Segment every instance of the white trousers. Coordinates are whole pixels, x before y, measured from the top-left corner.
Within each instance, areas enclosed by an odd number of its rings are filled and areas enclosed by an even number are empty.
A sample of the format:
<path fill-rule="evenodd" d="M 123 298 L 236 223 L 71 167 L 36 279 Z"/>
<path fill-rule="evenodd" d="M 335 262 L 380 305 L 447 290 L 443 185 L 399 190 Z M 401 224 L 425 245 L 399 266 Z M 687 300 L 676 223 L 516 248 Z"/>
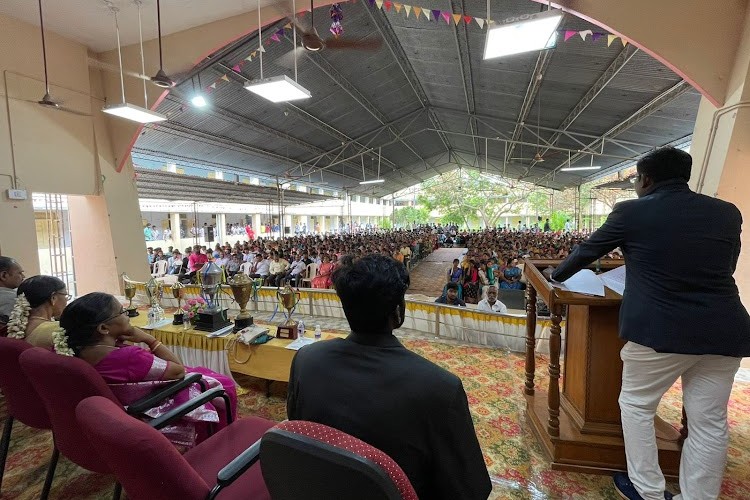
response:
<path fill-rule="evenodd" d="M 654 420 L 658 404 L 664 394 L 678 378 L 682 378 L 683 403 L 688 419 L 688 437 L 683 444 L 679 481 L 682 500 L 710 500 L 718 498 L 727 456 L 728 439 L 727 406 L 735 375 L 740 365 L 741 358 L 713 355 L 694 355 L 658 353 L 652 349 L 629 341 L 620 352 L 623 363 L 622 386 L 619 400 L 629 476 L 636 489 L 645 500 L 664 500 L 665 480 L 658 463 L 658 453 L 655 435 Z"/>

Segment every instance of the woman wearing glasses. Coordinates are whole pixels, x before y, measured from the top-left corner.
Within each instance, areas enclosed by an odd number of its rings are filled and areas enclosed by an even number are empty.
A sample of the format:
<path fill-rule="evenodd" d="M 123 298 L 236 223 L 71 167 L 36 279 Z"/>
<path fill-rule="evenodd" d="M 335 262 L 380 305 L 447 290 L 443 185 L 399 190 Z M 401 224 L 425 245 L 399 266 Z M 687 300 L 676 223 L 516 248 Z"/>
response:
<path fill-rule="evenodd" d="M 16 301 L 13 310 L 9 316 L 8 331 L 8 337 L 25 340 L 32 345 L 52 350 L 53 343 L 52 338 L 53 332 L 60 326 L 56 320 L 61 314 L 70 299 L 65 283 L 56 277 L 39 275 L 24 280 L 18 288 Z"/>
<path fill-rule="evenodd" d="M 53 337 L 55 351 L 59 354 L 79 357 L 90 364 L 99 372 L 123 405 L 127 405 L 157 389 L 168 381 L 182 379 L 186 373 L 201 373 L 208 387 L 222 387 L 229 397 L 232 417 L 236 417 L 237 399 L 236 388 L 232 379 L 202 367 L 191 368 L 184 366 L 178 356 L 151 335 L 131 325 L 125 309 L 113 295 L 96 292 L 87 294 L 77 299 L 65 308 L 60 319 L 60 327 Z M 183 448 L 189 448 L 208 437 L 209 424 L 216 424 L 217 429 L 224 427 L 227 423 L 225 406 L 222 399 L 215 400 L 191 412 L 177 424 L 162 431 L 173 443 Z M 193 384 L 160 406 L 147 412 L 149 417 L 155 418 L 199 395 L 201 390 L 198 384 Z M 148 348 L 143 348 L 134 344 L 145 344 Z"/>

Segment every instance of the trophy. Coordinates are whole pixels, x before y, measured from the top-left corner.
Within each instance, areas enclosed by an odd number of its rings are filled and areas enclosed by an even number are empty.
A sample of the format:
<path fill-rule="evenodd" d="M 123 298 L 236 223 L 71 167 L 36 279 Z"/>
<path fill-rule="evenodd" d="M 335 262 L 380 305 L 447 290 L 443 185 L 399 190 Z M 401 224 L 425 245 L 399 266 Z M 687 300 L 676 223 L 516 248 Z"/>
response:
<path fill-rule="evenodd" d="M 127 308 L 127 313 L 128 317 L 135 317 L 139 315 L 135 306 L 133 306 L 133 299 L 136 294 L 136 285 L 131 281 L 129 279 L 125 273 L 120 276 L 122 276 L 124 292 L 125 297 L 129 300 L 129 304 Z"/>
<path fill-rule="evenodd" d="M 201 290 L 200 296 L 206 301 L 206 307 L 203 312 L 198 313 L 198 319 L 195 325 L 195 329 L 210 332 L 214 332 L 231 324 L 226 318 L 226 310 L 222 310 L 219 305 L 217 294 L 219 293 L 223 274 L 222 269 L 212 262 L 207 262 L 198 272 Z"/>
<path fill-rule="evenodd" d="M 235 325 L 233 329 L 235 333 L 244 328 L 253 324 L 253 318 L 246 308 L 253 289 L 253 282 L 248 276 L 243 273 L 237 273 L 232 279 L 229 284 L 235 299 L 240 308 L 240 312 L 235 319 Z"/>
<path fill-rule="evenodd" d="M 146 284 L 146 293 L 149 300 L 150 306 L 148 313 L 148 326 L 152 327 L 163 320 L 165 316 L 164 311 L 159 302 L 162 296 L 163 291 L 162 284 L 152 277 Z"/>
<path fill-rule="evenodd" d="M 184 323 L 184 314 L 181 308 L 181 301 L 184 297 L 185 292 L 183 284 L 178 281 L 172 285 L 171 289 L 173 298 L 177 299 L 178 306 L 177 307 L 172 324 L 175 325 L 180 325 Z"/>
<path fill-rule="evenodd" d="M 278 325 L 276 336 L 278 338 L 293 339 L 297 339 L 298 335 L 298 322 L 291 318 L 292 311 L 296 306 L 299 301 L 301 296 L 299 291 L 295 292 L 287 283 L 282 290 L 277 290 L 277 297 L 280 303 L 287 311 L 287 320 L 279 326 Z"/>

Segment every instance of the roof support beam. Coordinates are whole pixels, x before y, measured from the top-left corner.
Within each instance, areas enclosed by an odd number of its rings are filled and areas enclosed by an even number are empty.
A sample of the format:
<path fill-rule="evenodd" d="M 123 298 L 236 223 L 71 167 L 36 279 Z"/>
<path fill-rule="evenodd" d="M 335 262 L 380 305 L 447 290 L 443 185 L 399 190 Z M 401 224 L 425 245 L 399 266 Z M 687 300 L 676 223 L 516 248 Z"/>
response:
<path fill-rule="evenodd" d="M 539 54 L 526 91 L 525 96 L 515 126 L 511 139 L 515 141 L 521 138 L 526 120 L 539 91 L 541 87 L 544 75 L 550 63 L 554 49 L 542 50 Z M 509 161 L 513 156 L 515 148 L 515 143 L 511 143 L 508 148 L 506 161 Z"/>
<path fill-rule="evenodd" d="M 474 84 L 466 31 L 466 24 L 462 22 L 459 29 L 459 25 L 454 23 L 453 26 L 453 31 L 462 78 L 462 82 L 465 98 L 467 111 L 469 114 L 469 125 L 472 134 L 477 134 L 477 129 L 476 118 L 473 114 L 475 110 Z M 465 4 L 463 0 L 450 0 L 452 12 L 466 12 Z M 475 156 L 479 156 L 479 148 L 477 139 L 472 140 Z"/>
<path fill-rule="evenodd" d="M 555 133 L 549 140 L 549 143 L 555 145 L 562 135 L 607 86 L 634 56 L 638 53 L 639 49 L 628 43 L 613 61 L 573 108 L 562 122 L 558 128 L 560 131 Z M 529 167 L 529 171 L 538 163 L 535 159 Z M 544 149 L 539 153 L 543 156 L 548 150 Z"/>
<path fill-rule="evenodd" d="M 451 146 L 446 135 L 442 133 L 443 127 L 440 122 L 439 118 L 431 108 L 428 98 L 401 44 L 392 27 L 384 15 L 374 15 L 367 0 L 360 0 L 366 11 L 384 40 L 386 46 L 393 56 L 395 61 L 401 70 L 415 94 L 419 103 L 423 107 L 428 108 L 429 118 L 433 128 L 438 130 L 438 135 L 447 151 L 451 150 Z"/>
<path fill-rule="evenodd" d="M 610 129 L 597 139 L 591 142 L 587 145 L 587 149 L 603 151 L 604 145 L 608 138 L 613 138 L 624 132 L 634 126 L 666 105 L 678 98 L 691 89 L 691 86 L 684 80 L 680 80 L 679 82 L 663 92 L 646 104 L 640 108 L 627 118 Z M 551 175 L 554 178 L 555 173 L 569 163 L 571 164 L 591 153 L 578 153 L 570 157 L 569 162 L 565 161 L 535 181 L 538 182 Z M 613 155 L 605 155 L 613 157 Z"/>

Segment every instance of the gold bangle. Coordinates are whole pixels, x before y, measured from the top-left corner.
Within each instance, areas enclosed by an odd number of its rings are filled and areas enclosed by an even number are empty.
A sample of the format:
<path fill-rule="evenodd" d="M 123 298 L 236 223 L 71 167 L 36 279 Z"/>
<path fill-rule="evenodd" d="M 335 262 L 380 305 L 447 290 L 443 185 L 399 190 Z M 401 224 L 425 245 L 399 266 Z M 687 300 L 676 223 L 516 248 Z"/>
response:
<path fill-rule="evenodd" d="M 152 353 L 160 346 L 164 344 L 160 341 L 157 341 L 153 346 L 149 346 Z"/>

